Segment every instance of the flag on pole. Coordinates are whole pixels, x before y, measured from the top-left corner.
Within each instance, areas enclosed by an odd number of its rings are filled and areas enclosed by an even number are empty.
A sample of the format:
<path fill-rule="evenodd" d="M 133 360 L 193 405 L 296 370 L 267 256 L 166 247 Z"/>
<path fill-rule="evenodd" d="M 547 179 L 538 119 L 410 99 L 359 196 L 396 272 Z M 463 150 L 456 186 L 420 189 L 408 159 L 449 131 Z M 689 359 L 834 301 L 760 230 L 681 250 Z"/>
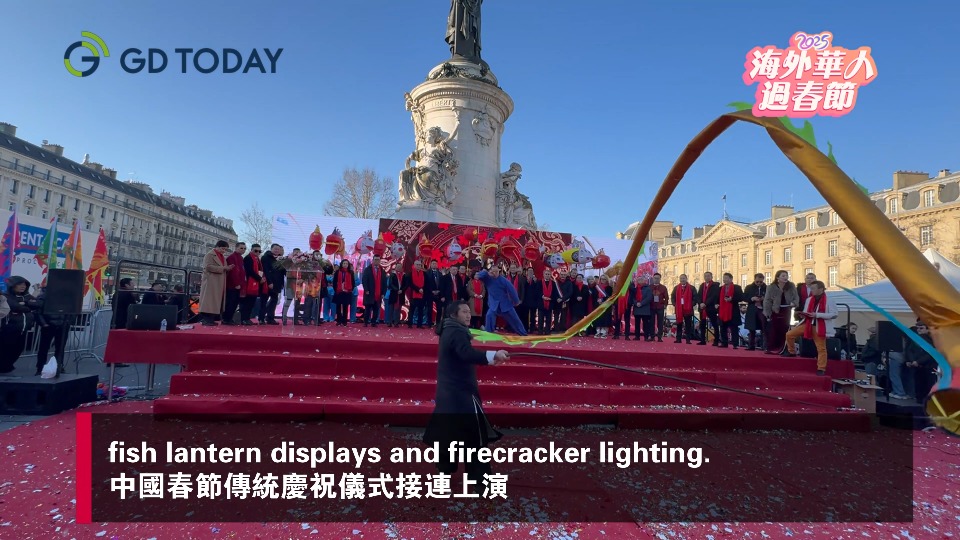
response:
<path fill-rule="evenodd" d="M 82 240 L 79 220 L 75 220 L 73 228 L 62 249 L 65 256 L 65 268 L 68 269 L 82 270 Z"/>
<path fill-rule="evenodd" d="M 6 291 L 6 279 L 12 275 L 12 268 L 16 250 L 19 246 L 20 237 L 17 218 L 16 207 L 14 208 L 2 237 L 0 237 L 0 291 Z"/>
<path fill-rule="evenodd" d="M 52 219 L 50 228 L 43 238 L 37 250 L 35 257 L 44 274 L 50 269 L 54 269 L 58 268 L 57 242 L 58 227 L 58 217 L 56 216 Z"/>
<path fill-rule="evenodd" d="M 90 265 L 85 277 L 84 296 L 89 292 L 92 287 L 96 301 L 102 304 L 104 300 L 103 287 L 104 275 L 109 265 L 108 255 L 105 238 L 105 233 L 101 227 L 99 233 L 97 242 Z"/>

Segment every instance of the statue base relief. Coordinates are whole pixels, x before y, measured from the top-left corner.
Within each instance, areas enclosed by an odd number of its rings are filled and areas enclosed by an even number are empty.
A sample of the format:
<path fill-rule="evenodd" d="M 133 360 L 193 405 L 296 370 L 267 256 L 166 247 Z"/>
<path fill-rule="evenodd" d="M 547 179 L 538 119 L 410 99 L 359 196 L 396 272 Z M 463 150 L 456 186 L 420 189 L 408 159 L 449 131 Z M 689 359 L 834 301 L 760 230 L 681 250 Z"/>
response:
<path fill-rule="evenodd" d="M 434 222 L 437 223 L 455 223 L 454 216 L 452 211 L 440 205 L 434 204 L 424 201 L 409 201 L 401 204 L 390 219 Z"/>

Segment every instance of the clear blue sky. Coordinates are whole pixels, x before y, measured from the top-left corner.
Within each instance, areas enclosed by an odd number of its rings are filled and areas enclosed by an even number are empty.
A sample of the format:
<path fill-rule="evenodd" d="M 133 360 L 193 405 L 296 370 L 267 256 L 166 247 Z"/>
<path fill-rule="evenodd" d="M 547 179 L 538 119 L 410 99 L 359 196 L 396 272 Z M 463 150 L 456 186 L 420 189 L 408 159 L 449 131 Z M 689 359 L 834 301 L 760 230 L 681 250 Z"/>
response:
<path fill-rule="evenodd" d="M 0 120 L 19 126 L 18 136 L 38 144 L 43 138 L 65 146 L 69 158 L 79 161 L 86 152 L 96 161 L 166 190 L 235 220 L 254 198 L 269 212 L 319 213 L 331 185 L 346 167 L 371 167 L 394 181 L 413 145 L 412 127 L 402 96 L 450 54 L 443 40 L 449 3 L 445 0 L 394 0 L 282 2 L 168 0 L 156 2 L 34 0 L 4 3 L 5 52 L 0 58 L 3 81 Z M 960 114 L 957 28 L 958 4 L 945 1 L 877 2 L 662 1 L 486 0 L 483 5 L 483 56 L 517 105 L 502 140 L 502 163 L 520 162 L 525 170 L 520 188 L 532 198 L 538 219 L 556 230 L 607 237 L 642 217 L 655 190 L 688 140 L 734 101 L 753 101 L 754 89 L 741 81 L 745 53 L 757 45 L 785 46 L 794 31 L 833 31 L 837 45 L 847 48 L 871 46 L 880 76 L 861 91 L 855 110 L 842 118 L 813 118 L 822 149 L 830 139 L 841 166 L 871 190 L 887 188 L 896 169 L 928 171 L 960 168 Z M 690 228 L 721 217 L 721 194 L 728 193 L 728 213 L 757 220 L 769 215 L 770 200 L 803 208 L 821 204 L 821 198 L 757 127 L 735 126 L 703 154 L 661 216 Z M 128 47 L 173 49 L 179 47 L 284 48 L 276 75 L 181 74 L 170 65 L 165 73 L 130 75 L 119 69 L 119 54 Z M 79 38 L 82 29 L 99 33 L 112 52 L 93 76 L 82 79 L 68 75 L 61 60 L 66 46 Z"/>

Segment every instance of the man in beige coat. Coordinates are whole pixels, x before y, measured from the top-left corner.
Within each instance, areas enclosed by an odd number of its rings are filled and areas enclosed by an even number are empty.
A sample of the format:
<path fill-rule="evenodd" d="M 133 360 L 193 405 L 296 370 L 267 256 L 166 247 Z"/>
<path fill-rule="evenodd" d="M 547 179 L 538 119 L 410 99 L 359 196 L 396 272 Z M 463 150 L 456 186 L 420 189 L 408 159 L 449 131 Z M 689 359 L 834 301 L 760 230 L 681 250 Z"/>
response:
<path fill-rule="evenodd" d="M 223 310 L 226 285 L 226 275 L 234 266 L 226 263 L 226 257 L 230 249 L 227 241 L 219 240 L 211 251 L 206 254 L 203 261 L 203 269 L 200 294 L 200 308 L 201 324 L 205 326 L 217 326 L 214 318 L 219 317 Z"/>

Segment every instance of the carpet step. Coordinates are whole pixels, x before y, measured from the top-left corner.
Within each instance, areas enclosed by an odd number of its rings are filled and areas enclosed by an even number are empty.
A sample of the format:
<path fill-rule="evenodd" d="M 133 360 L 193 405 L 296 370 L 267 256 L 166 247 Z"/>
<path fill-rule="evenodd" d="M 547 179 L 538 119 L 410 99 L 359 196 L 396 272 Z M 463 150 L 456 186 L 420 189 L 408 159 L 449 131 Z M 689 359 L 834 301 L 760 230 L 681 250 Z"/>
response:
<path fill-rule="evenodd" d="M 644 429 L 701 429 L 726 430 L 733 429 L 862 430 L 869 429 L 870 417 L 861 411 L 806 411 L 801 408 L 768 411 L 760 410 L 747 413 L 737 409 L 722 409 L 625 406 L 621 407 L 526 405 L 486 401 L 483 407 L 493 423 L 500 428 L 519 427 L 569 426 L 589 424 L 614 424 L 621 428 Z M 246 396 L 207 394 L 202 396 L 171 395 L 154 401 L 154 413 L 158 415 L 221 418 L 228 416 L 232 418 L 248 416 L 266 420 L 289 421 L 293 419 L 325 419 L 334 421 L 389 424 L 399 426 L 424 427 L 433 409 L 433 404 L 400 399 L 384 402 L 331 398 Z"/>
<path fill-rule="evenodd" d="M 373 376 L 434 379 L 436 375 L 436 360 L 427 358 L 381 359 L 340 358 L 329 355 L 319 355 L 314 357 L 287 355 L 236 356 L 219 353 L 190 356 L 188 370 L 223 371 L 277 374 L 359 376 L 368 377 Z M 518 359 L 493 369 L 480 369 L 477 374 L 481 382 L 530 382 L 645 385 L 676 386 L 683 383 L 660 377 L 564 362 L 544 362 L 533 359 Z M 829 377 L 818 377 L 812 372 L 732 371 L 713 366 L 702 369 L 656 368 L 656 373 L 672 377 L 683 378 L 702 383 L 722 385 L 747 390 L 759 390 L 775 388 L 785 390 L 831 390 Z"/>
<path fill-rule="evenodd" d="M 209 393 L 219 388 L 230 388 L 233 394 L 257 396 L 291 396 L 325 397 L 334 396 L 352 399 L 385 400 L 405 399 L 428 401 L 434 397 L 436 385 L 434 379 L 345 377 L 325 375 L 275 375 L 232 372 L 189 371 L 171 377 L 170 394 L 200 394 Z M 764 407 L 780 410 L 785 401 L 705 387 L 680 387 L 619 385 L 551 384 L 524 382 L 500 382 L 482 386 L 481 393 L 485 398 L 495 401 L 565 405 L 572 404 L 623 405 L 671 405 L 713 407 Z M 777 389 L 763 392 L 787 400 L 804 401 L 831 407 L 844 407 L 850 404 L 848 396 L 826 392 L 789 391 Z"/>

